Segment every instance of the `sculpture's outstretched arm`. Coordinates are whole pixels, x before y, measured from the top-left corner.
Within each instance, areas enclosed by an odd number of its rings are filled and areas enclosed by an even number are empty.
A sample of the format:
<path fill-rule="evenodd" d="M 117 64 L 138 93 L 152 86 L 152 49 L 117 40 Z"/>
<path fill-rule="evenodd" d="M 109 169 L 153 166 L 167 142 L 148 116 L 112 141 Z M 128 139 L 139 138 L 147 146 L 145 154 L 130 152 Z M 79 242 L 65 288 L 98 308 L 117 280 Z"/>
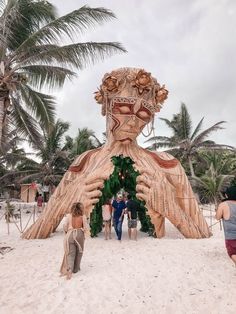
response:
<path fill-rule="evenodd" d="M 137 197 L 140 199 L 145 201 L 147 208 L 159 213 L 163 217 L 165 217 L 173 223 L 184 236 L 188 238 L 202 238 L 209 237 L 211 234 L 204 218 L 199 208 L 192 191 L 188 188 L 187 192 L 181 196 L 185 197 L 179 201 L 178 187 L 176 187 L 169 182 L 164 173 L 160 178 L 160 172 L 158 175 L 145 171 L 141 171 L 141 175 L 137 177 Z M 184 207 L 180 205 L 184 203 Z"/>
<path fill-rule="evenodd" d="M 46 238 L 53 232 L 54 232 L 65 214 L 69 212 L 72 204 L 76 202 L 83 202 L 85 209 L 85 213 L 88 217 L 94 206 L 98 202 L 101 195 L 101 190 L 104 182 L 109 176 L 113 169 L 108 165 L 105 169 L 100 169 L 90 172 L 83 171 L 79 172 L 67 171 L 59 185 L 50 199 L 42 214 L 30 228 L 23 233 L 22 237 L 26 239 L 42 238 Z"/>

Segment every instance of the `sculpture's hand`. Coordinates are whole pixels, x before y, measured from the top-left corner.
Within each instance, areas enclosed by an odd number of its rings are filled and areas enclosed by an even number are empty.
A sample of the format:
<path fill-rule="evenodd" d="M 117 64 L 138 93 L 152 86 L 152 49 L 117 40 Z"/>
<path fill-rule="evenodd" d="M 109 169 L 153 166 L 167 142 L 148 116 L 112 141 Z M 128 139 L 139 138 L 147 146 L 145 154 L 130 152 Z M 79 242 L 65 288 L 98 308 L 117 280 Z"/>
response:
<path fill-rule="evenodd" d="M 160 213 L 162 213 L 164 209 L 163 204 L 163 200 L 164 195 L 163 190 L 163 184 L 164 184 L 163 180 L 156 178 L 155 173 L 152 173 L 146 170 L 140 170 L 141 176 L 140 174 L 137 178 L 137 182 L 136 189 L 137 193 L 136 195 L 138 199 L 145 201 L 147 207 Z"/>
<path fill-rule="evenodd" d="M 137 183 L 136 189 L 137 193 L 136 195 L 138 199 L 145 201 L 147 203 L 151 202 L 150 201 L 149 198 L 150 190 L 153 190 L 153 186 L 155 181 L 154 178 L 154 174 L 149 171 L 150 170 L 142 169 L 142 167 L 139 171 L 141 174 L 138 176 L 136 181 Z"/>
<path fill-rule="evenodd" d="M 102 194 L 101 189 L 102 189 L 104 184 L 104 180 L 105 180 L 109 177 L 110 173 L 106 172 L 105 173 L 101 173 L 101 169 L 100 171 L 96 171 L 90 174 L 86 177 L 85 182 L 83 197 L 83 202 L 87 213 L 90 213 L 95 204 L 98 202 Z"/>
<path fill-rule="evenodd" d="M 136 187 L 137 195 L 136 193 L 137 198 L 146 202 L 147 204 L 148 200 L 148 195 L 149 195 L 152 184 L 153 183 L 151 179 L 149 179 L 147 172 L 146 174 L 142 174 L 138 176 L 136 181 L 137 183 Z"/>

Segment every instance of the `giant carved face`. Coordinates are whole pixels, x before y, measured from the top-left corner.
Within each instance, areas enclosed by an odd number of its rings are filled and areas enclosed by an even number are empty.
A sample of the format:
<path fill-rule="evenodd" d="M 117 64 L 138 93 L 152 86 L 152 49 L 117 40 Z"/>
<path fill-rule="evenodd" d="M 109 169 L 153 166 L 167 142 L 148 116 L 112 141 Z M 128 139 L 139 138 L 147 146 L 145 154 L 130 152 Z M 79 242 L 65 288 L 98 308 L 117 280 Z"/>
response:
<path fill-rule="evenodd" d="M 168 92 L 165 87 L 160 85 L 155 78 L 152 77 L 150 73 L 142 69 L 128 68 L 121 68 L 105 74 L 99 89 L 95 94 L 95 98 L 98 103 L 102 105 L 102 115 L 107 116 L 107 121 L 108 135 L 112 135 L 114 140 L 124 143 L 129 143 L 135 140 L 146 124 L 150 122 L 153 118 L 155 113 L 160 111 L 163 103 L 168 96 Z"/>
<path fill-rule="evenodd" d="M 149 123 L 153 116 L 151 112 L 145 107 L 143 103 L 136 100 L 131 101 L 130 103 L 118 102 L 114 100 L 111 112 L 111 122 L 110 129 L 113 135 L 114 139 L 121 142 L 125 144 L 129 143 L 135 140 L 147 123 Z"/>

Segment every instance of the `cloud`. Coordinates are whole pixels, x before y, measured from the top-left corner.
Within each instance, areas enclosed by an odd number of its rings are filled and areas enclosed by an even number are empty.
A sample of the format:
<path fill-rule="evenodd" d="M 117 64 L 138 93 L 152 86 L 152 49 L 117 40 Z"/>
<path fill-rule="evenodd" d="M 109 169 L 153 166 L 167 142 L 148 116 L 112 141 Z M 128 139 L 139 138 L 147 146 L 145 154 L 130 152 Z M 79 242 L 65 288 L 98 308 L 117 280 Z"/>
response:
<path fill-rule="evenodd" d="M 107 41 L 120 41 L 129 52 L 115 56 L 79 72 L 78 78 L 66 84 L 61 92 L 57 93 L 58 103 L 58 116 L 71 123 L 71 134 L 75 135 L 77 128 L 86 127 L 93 129 L 100 139 L 105 128 L 104 118 L 100 114 L 100 108 L 93 99 L 93 92 L 98 88 L 105 73 L 120 67 L 127 66 L 144 68 L 148 71 L 169 89 L 170 95 L 159 116 L 169 118 L 179 111 L 181 101 L 186 104 L 196 127 L 199 120 L 204 116 L 204 129 L 217 122 L 223 120 L 227 121 L 226 129 L 212 135 L 211 139 L 216 140 L 221 143 L 236 145 L 236 129 L 234 125 L 236 110 L 235 102 L 236 96 L 235 86 L 236 60 L 236 42 L 233 36 L 236 25 L 236 2 L 232 0 L 197 0 L 193 1 L 183 0 L 168 0 L 164 1 L 146 0 L 112 1 L 101 0 L 97 1 L 87 1 L 87 5 L 94 7 L 104 7 L 113 11 L 118 18 L 87 32 L 80 40 Z M 74 0 L 61 1 L 53 0 L 61 15 L 78 8 L 78 1 Z M 157 135 L 169 135 L 169 131 L 157 117 L 155 122 Z"/>

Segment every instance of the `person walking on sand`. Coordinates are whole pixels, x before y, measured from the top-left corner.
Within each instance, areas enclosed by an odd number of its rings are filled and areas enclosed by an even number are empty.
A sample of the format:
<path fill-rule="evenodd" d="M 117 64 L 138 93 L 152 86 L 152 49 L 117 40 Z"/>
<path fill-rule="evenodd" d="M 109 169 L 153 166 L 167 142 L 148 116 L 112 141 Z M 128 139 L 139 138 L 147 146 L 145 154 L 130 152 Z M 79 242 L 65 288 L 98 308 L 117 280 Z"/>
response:
<path fill-rule="evenodd" d="M 84 247 L 85 232 L 87 231 L 87 222 L 86 218 L 83 214 L 83 204 L 79 202 L 73 204 L 71 209 L 71 213 L 67 215 L 66 222 L 63 227 L 65 233 L 64 242 L 64 255 L 62 264 L 60 270 L 61 275 L 66 277 L 66 279 L 71 279 L 73 273 L 77 273 L 80 269 L 80 265 L 83 253 Z"/>
<path fill-rule="evenodd" d="M 119 194 L 116 199 L 117 200 L 113 200 L 112 204 L 113 212 L 113 223 L 114 227 L 117 237 L 118 240 L 121 241 L 122 233 L 122 227 L 124 216 L 126 205 L 123 199 L 123 198 L 122 194 Z"/>
<path fill-rule="evenodd" d="M 102 214 L 104 226 L 104 230 L 105 240 L 111 239 L 111 226 L 112 208 L 110 203 L 110 199 L 109 201 L 108 199 L 102 207 Z"/>
<path fill-rule="evenodd" d="M 236 186 L 227 189 L 225 193 L 227 199 L 220 203 L 216 212 L 216 219 L 218 220 L 222 219 L 225 237 L 225 243 L 228 255 L 236 265 Z"/>
<path fill-rule="evenodd" d="M 138 202 L 133 199 L 132 198 L 130 194 L 127 197 L 128 200 L 126 204 L 128 215 L 128 231 L 129 239 L 131 239 L 132 234 L 134 239 L 135 240 L 137 241 L 137 211 L 139 206 Z"/>

